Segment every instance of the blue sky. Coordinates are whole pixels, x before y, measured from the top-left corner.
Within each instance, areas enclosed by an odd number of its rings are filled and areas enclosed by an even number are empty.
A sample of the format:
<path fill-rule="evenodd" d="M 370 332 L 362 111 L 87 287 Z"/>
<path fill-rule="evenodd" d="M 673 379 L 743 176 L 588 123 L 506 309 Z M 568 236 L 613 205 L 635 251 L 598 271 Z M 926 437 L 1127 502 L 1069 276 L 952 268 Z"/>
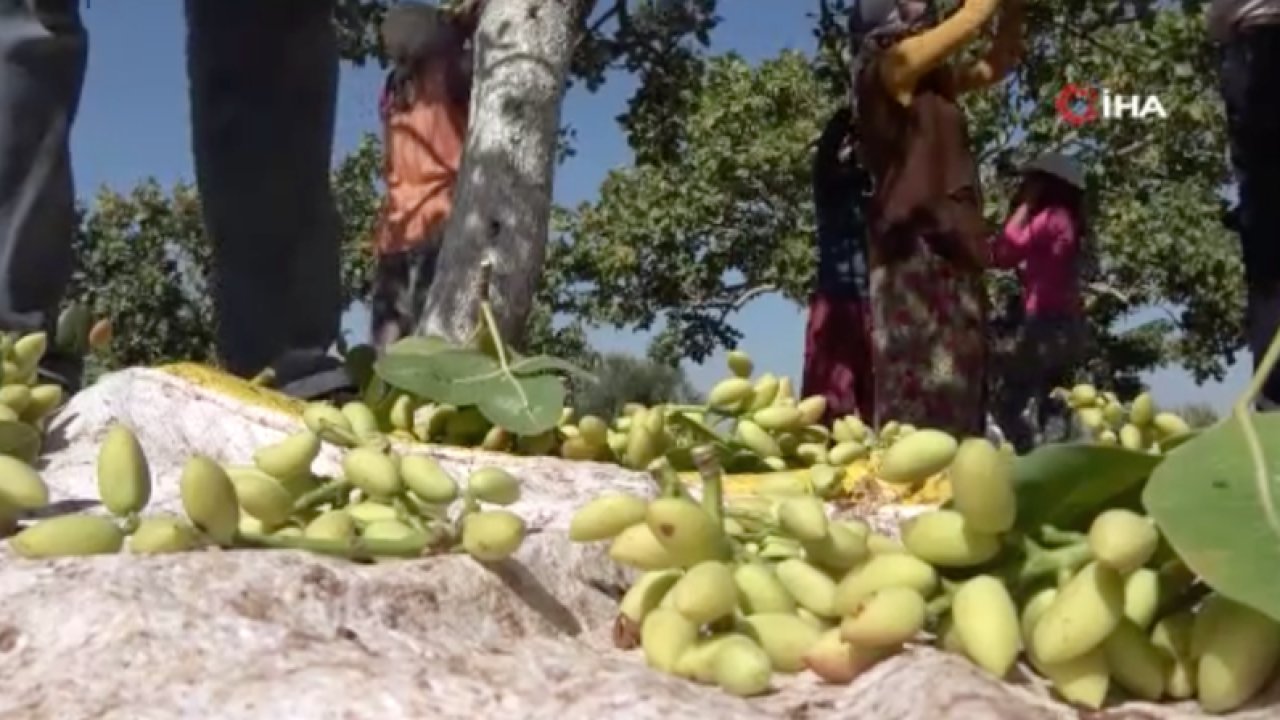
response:
<path fill-rule="evenodd" d="M 165 184 L 193 178 L 183 52 L 182 2 L 127 1 L 93 3 L 83 14 L 90 33 L 90 59 L 85 91 L 73 136 L 73 161 L 80 196 L 88 197 L 102 184 L 123 190 L 149 176 Z M 614 119 L 634 86 L 624 77 L 616 77 L 597 94 L 572 90 L 566 101 L 563 117 L 577 129 L 577 155 L 557 170 L 555 193 L 558 202 L 570 204 L 592 199 L 600 182 L 610 169 L 626 165 L 631 157 Z M 813 4 L 789 0 L 734 0 L 721 3 L 724 20 L 712 39 L 717 50 L 734 50 L 754 61 L 788 48 L 811 50 L 813 42 L 806 12 Z M 745 335 L 742 347 L 756 358 L 757 366 L 798 378 L 802 364 L 804 309 L 779 298 L 763 298 L 746 307 L 736 319 Z M 378 69 L 343 67 L 335 155 L 339 157 L 353 147 L 363 133 L 377 130 L 376 99 L 381 80 Z M 1197 387 L 1186 373 L 1173 369 L 1156 372 L 1148 379 L 1160 400 L 1169 405 L 1204 401 L 1224 410 L 1247 381 L 1247 368 L 1237 364 L 1223 383 Z M 601 328 L 591 338 L 599 349 L 643 353 L 649 335 Z M 704 389 L 724 374 L 723 356 L 716 356 L 703 365 L 687 367 L 694 384 Z M 347 314 L 350 331 L 363 334 L 367 320 L 362 310 Z"/>

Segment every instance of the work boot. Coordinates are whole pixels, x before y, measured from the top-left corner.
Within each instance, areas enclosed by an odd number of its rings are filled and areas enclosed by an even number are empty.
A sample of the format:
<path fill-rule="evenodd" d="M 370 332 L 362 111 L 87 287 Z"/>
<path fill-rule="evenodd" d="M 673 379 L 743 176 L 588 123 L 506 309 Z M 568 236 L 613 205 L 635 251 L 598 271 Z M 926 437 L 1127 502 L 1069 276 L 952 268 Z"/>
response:
<path fill-rule="evenodd" d="M 275 376 L 273 385 L 280 391 L 292 397 L 307 401 L 331 401 L 339 404 L 357 398 L 360 391 L 340 359 L 321 351 L 289 351 L 271 365 Z"/>

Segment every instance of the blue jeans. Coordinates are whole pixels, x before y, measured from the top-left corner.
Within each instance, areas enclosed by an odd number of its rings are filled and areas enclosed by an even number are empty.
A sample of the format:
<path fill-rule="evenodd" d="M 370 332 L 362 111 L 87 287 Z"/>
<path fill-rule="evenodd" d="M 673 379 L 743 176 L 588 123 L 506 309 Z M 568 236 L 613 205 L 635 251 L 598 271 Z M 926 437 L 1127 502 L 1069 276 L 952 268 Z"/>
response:
<path fill-rule="evenodd" d="M 341 310 L 338 222 L 329 176 L 336 107 L 339 53 L 332 18 L 334 0 L 187 0 L 187 54 L 195 167 L 207 235 L 213 245 L 219 355 L 229 371 L 248 376 L 276 363 L 278 377 L 323 370 L 325 352 L 338 336 Z M 86 69 L 88 36 L 81 22 L 77 0 L 0 0 L 0 328 L 12 331 L 48 329 L 56 317 L 73 266 L 72 241 L 76 221 L 69 141 Z"/>
<path fill-rule="evenodd" d="M 1236 223 L 1242 247 L 1247 293 L 1246 335 L 1256 368 L 1280 327 L 1280 85 L 1280 28 L 1279 24 L 1245 28 L 1222 49 L 1220 85 L 1226 108 L 1231 159 L 1239 189 L 1239 205 Z M 1280 372 L 1273 372 L 1264 387 L 1264 399 L 1270 403 L 1280 403 Z"/>

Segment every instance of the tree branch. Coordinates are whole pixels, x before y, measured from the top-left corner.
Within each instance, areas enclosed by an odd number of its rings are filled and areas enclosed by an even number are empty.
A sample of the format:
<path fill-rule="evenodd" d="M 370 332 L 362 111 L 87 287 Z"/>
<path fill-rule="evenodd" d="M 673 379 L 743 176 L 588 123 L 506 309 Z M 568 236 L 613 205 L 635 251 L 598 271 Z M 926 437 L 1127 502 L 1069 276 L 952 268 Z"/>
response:
<path fill-rule="evenodd" d="M 780 289 L 774 284 L 765 284 L 749 288 L 739 293 L 735 299 L 731 301 L 725 313 L 741 310 L 747 304 L 757 298 L 770 293 L 776 292 Z"/>
<path fill-rule="evenodd" d="M 1154 133 L 1110 153 L 1111 157 L 1124 157 L 1137 152 L 1151 145 L 1155 137 Z"/>
<path fill-rule="evenodd" d="M 1095 37 L 1095 33 L 1101 30 L 1113 28 L 1122 25 L 1135 23 L 1141 20 L 1140 16 L 1103 19 L 1088 26 L 1079 26 L 1072 23 L 1068 20 L 1053 22 L 1054 26 L 1072 36 L 1094 46 L 1105 54 L 1114 55 L 1118 54 L 1129 59 L 1134 57 L 1128 50 L 1116 47 L 1114 43 L 1108 43 Z"/>
<path fill-rule="evenodd" d="M 1075 31 L 1079 33 L 1092 33 L 1102 29 L 1139 22 L 1143 19 L 1143 15 L 1139 14 L 1132 16 L 1121 16 L 1102 19 L 1095 23 L 1085 26 L 1079 26 Z"/>
<path fill-rule="evenodd" d="M 625 10 L 624 6 L 627 0 L 615 0 L 613 5 L 587 27 L 587 33 L 592 34 L 599 32 L 608 21 L 617 16 L 620 16 Z M 589 9 L 594 10 L 594 7 Z"/>
<path fill-rule="evenodd" d="M 730 313 L 740 310 L 747 304 L 761 296 L 781 290 L 777 285 L 770 283 L 759 285 L 751 285 L 747 283 L 728 287 L 723 290 L 724 297 L 714 299 L 684 303 L 684 309 L 695 311 L 720 311 L 719 321 L 723 321 Z"/>

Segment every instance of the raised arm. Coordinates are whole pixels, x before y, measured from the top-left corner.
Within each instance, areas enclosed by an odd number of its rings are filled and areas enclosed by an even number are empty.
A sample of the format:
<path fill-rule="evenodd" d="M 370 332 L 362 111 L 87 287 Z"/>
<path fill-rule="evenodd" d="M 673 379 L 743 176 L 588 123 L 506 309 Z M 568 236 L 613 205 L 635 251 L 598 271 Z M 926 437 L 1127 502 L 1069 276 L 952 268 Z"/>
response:
<path fill-rule="evenodd" d="M 1078 240 L 1071 218 L 1065 211 L 1057 208 L 1039 212 L 1028 219 L 1025 204 L 1005 226 L 1003 230 L 994 240 L 992 248 L 992 261 L 995 266 L 1008 269 L 1015 268 L 1024 261 L 1033 248 L 1039 248 L 1038 253 L 1046 249 L 1056 259 L 1070 258 L 1075 252 Z"/>
<path fill-rule="evenodd" d="M 1025 0 L 1004 0 L 1005 4 L 1001 10 L 997 29 L 990 48 L 981 60 L 957 69 L 956 74 L 956 88 L 959 93 L 983 89 L 1001 81 L 1018 65 L 1025 51 L 1024 38 L 1026 19 Z"/>
<path fill-rule="evenodd" d="M 1028 207 L 1022 204 L 993 239 L 991 249 L 991 262 L 996 267 L 1004 269 L 1013 269 L 1020 265 L 1024 260 L 1036 229 L 1033 225 L 1034 218 L 1028 217 Z"/>
<path fill-rule="evenodd" d="M 943 64 L 967 43 L 977 37 L 983 25 L 994 16 L 1001 0 L 965 0 L 964 5 L 948 18 L 935 27 L 923 33 L 906 38 L 887 50 L 879 64 L 881 79 L 892 96 L 904 105 L 909 105 L 917 82 L 930 72 Z"/>

